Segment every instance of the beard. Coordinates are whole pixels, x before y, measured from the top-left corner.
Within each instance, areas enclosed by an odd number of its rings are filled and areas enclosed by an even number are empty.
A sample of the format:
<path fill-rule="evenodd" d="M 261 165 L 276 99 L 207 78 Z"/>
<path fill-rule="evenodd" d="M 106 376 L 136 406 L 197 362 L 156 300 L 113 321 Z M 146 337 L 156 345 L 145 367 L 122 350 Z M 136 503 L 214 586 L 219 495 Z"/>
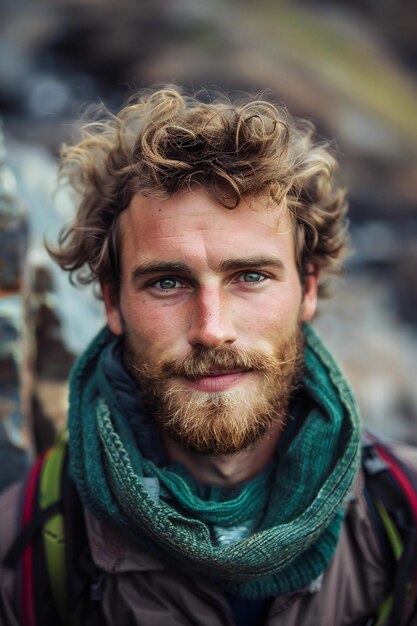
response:
<path fill-rule="evenodd" d="M 257 350 L 246 350 L 233 347 L 218 349 L 198 347 L 184 357 L 167 360 L 153 361 L 138 348 L 134 335 L 125 328 L 124 358 L 127 367 L 137 381 L 144 401 L 153 414 L 161 429 L 188 451 L 210 456 L 222 456 L 231 455 L 255 446 L 277 424 L 283 429 L 287 420 L 291 396 L 301 380 L 303 368 L 304 340 L 300 324 L 294 333 L 277 347 L 274 354 L 270 355 Z M 208 375 L 214 371 L 229 373 L 240 371 L 252 372 L 249 379 L 222 392 L 206 392 L 194 389 L 186 384 L 184 378 L 192 381 Z"/>

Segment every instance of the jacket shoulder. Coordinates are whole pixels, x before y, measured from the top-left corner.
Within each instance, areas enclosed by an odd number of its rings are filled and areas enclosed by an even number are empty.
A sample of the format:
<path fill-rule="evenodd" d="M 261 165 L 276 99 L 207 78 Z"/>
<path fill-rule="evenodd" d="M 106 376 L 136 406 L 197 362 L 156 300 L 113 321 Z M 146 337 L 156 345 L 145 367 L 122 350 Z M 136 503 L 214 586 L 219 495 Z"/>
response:
<path fill-rule="evenodd" d="M 1 562 L 16 537 L 20 524 L 20 511 L 22 499 L 23 483 L 19 481 L 0 493 L 0 560 Z"/>
<path fill-rule="evenodd" d="M 20 510 L 22 499 L 23 483 L 16 483 L 8 488 L 0 494 L 0 622 L 8 626 L 19 626 L 19 622 L 16 615 L 14 598 L 15 594 L 15 571 L 9 568 L 3 566 L 3 560 L 16 537 L 20 527 Z"/>

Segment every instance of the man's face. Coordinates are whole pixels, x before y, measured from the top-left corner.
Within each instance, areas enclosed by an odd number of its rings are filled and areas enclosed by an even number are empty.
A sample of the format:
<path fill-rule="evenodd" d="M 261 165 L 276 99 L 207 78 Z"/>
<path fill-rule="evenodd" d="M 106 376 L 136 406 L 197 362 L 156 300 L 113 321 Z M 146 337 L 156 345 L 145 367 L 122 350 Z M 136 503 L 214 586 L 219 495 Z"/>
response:
<path fill-rule="evenodd" d="M 109 285 L 102 286 L 109 326 L 115 334 L 124 335 L 126 360 L 163 429 L 188 449 L 208 454 L 231 454 L 256 443 L 275 422 L 285 422 L 289 397 L 300 371 L 302 359 L 301 321 L 311 319 L 316 309 L 317 277 L 309 275 L 302 290 L 296 266 L 292 220 L 284 206 L 277 207 L 263 197 L 244 200 L 232 211 L 219 206 L 202 191 L 187 191 L 163 201 L 136 195 L 120 219 L 120 241 L 121 285 L 118 299 Z"/>

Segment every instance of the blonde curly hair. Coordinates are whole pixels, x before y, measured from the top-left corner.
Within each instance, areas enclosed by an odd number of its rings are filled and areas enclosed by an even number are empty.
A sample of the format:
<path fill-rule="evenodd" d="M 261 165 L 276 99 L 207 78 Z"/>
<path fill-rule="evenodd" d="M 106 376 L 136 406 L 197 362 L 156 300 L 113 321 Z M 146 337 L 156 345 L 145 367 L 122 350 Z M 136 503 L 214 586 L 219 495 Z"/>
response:
<path fill-rule="evenodd" d="M 60 179 L 74 187 L 79 198 L 78 209 L 73 221 L 60 232 L 58 247 L 46 246 L 52 257 L 64 270 L 70 271 L 71 281 L 85 284 L 93 282 L 119 284 L 119 218 L 136 193 L 159 198 L 166 198 L 186 189 L 201 186 L 215 201 L 232 210 L 244 196 L 269 195 L 278 205 L 284 198 L 294 220 L 296 257 L 301 280 L 310 271 L 320 271 L 319 294 L 325 295 L 328 274 L 340 273 L 348 242 L 345 191 L 335 185 L 337 163 L 327 144 L 313 141 L 314 126 L 307 122 L 295 122 L 284 109 L 264 100 L 248 96 L 234 100 L 224 95 L 217 95 L 208 102 L 202 101 L 198 95 L 186 96 L 178 87 L 169 86 L 160 89 L 140 91 L 116 116 L 101 108 L 99 118 L 84 124 L 81 139 L 76 145 L 63 147 L 61 155 Z"/>

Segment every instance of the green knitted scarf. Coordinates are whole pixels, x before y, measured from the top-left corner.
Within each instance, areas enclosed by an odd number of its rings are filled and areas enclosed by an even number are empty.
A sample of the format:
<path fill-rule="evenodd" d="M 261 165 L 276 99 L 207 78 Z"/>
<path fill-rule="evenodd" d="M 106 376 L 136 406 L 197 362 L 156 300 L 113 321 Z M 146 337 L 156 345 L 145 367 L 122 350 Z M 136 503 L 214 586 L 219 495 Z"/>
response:
<path fill-rule="evenodd" d="M 113 338 L 107 329 L 102 330 L 75 365 L 70 382 L 69 440 L 71 472 L 84 505 L 96 516 L 113 524 L 134 542 L 144 545 L 166 562 L 183 571 L 200 573 L 216 582 L 229 592 L 249 598 L 261 598 L 300 590 L 306 587 L 324 571 L 335 550 L 343 517 L 343 501 L 352 484 L 360 459 L 360 423 L 358 410 L 351 391 L 333 359 L 310 327 L 304 327 L 306 341 L 303 386 L 313 401 L 313 407 L 282 457 L 270 468 L 246 484 L 230 491 L 208 490 L 209 499 L 203 497 L 195 482 L 173 466 L 159 467 L 139 451 L 130 422 L 122 412 L 103 367 L 103 353 Z M 213 533 L 213 526 L 232 529 L 249 521 L 257 520 L 252 534 L 226 545 L 219 543 Z M 149 483 L 159 486 L 159 498 L 150 492 Z"/>

